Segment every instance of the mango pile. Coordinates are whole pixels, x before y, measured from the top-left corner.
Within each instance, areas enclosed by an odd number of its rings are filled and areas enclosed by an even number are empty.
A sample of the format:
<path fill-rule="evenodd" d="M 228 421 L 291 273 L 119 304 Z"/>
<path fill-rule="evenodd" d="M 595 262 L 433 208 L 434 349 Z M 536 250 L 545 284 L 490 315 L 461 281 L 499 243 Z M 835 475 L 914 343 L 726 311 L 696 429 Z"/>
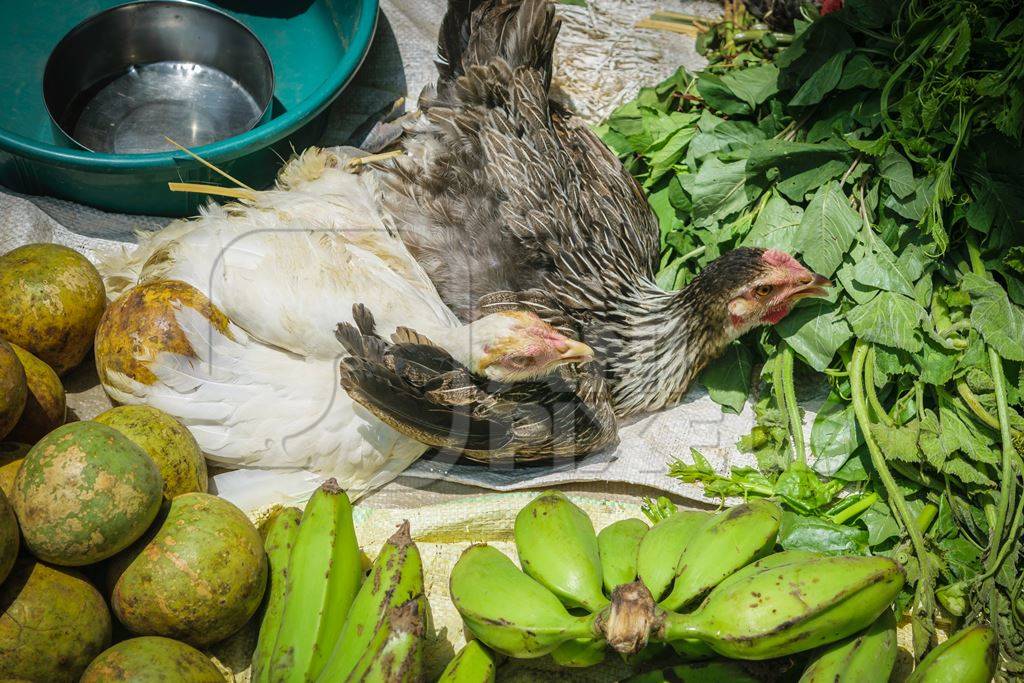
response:
<path fill-rule="evenodd" d="M 163 471 L 196 468 L 203 458 L 187 430 L 182 427 L 157 455 L 176 454 L 159 462 L 139 444 L 150 431 L 168 428 L 168 415 L 144 413 L 152 423 L 131 421 L 125 433 L 103 422 L 118 423 L 125 411 L 136 415 L 135 407 L 114 408 L 96 421 L 73 422 L 56 428 L 32 446 L 0 449 L 7 463 L 0 470 L 0 483 L 11 495 L 0 492 L 0 573 L 7 577 L 0 588 L 0 679 L 74 681 L 138 680 L 140 676 L 187 671 L 186 681 L 223 681 L 222 673 L 197 649 L 235 634 L 253 617 L 261 603 L 267 582 L 267 563 L 261 536 L 246 515 L 227 501 L 206 493 L 206 478 L 193 478 L 188 487 L 178 482 L 179 493 L 168 498 Z M 137 636 L 112 645 L 115 619 L 129 634 Z M 17 469 L 12 481 L 4 475 L 7 468 Z"/>
<path fill-rule="evenodd" d="M 805 668 L 801 682 L 887 681 L 896 661 L 896 623 L 893 606 L 905 583 L 904 569 L 889 557 L 829 556 L 800 551 L 774 552 L 782 512 L 772 501 L 754 500 L 717 512 L 677 511 L 651 526 L 639 519 L 620 520 L 596 533 L 588 516 L 561 492 L 542 493 L 519 512 L 514 529 L 519 566 L 497 549 L 482 543 L 468 547 L 450 574 L 450 595 L 469 632 L 494 653 L 524 660 L 548 655 L 562 666 L 589 667 L 603 661 L 609 649 L 642 668 L 667 661 L 672 666 L 638 675 L 636 681 L 702 680 L 760 680 L 753 662 L 791 656 Z M 993 676 L 995 661 L 991 628 L 978 626 L 956 635 L 929 655 L 943 664 L 922 660 L 913 680 L 950 680 L 927 673 L 956 661 L 963 680 L 986 682 Z M 482 675 L 451 680 L 489 681 L 486 662 L 475 665 Z"/>

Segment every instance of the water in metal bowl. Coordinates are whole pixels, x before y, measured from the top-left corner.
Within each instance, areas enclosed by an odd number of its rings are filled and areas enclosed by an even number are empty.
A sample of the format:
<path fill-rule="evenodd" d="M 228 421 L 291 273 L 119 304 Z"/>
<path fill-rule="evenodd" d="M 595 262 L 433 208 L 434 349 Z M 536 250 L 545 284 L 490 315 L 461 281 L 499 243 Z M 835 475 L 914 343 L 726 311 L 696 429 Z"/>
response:
<path fill-rule="evenodd" d="M 175 149 L 168 140 L 193 148 L 244 133 L 259 123 L 270 106 L 274 86 L 271 60 L 257 38 L 240 23 L 220 12 L 190 2 L 144 1 L 116 7 L 89 18 L 71 31 L 52 52 L 44 77 L 44 92 L 51 117 L 62 132 L 87 150 L 116 154 L 138 154 Z"/>

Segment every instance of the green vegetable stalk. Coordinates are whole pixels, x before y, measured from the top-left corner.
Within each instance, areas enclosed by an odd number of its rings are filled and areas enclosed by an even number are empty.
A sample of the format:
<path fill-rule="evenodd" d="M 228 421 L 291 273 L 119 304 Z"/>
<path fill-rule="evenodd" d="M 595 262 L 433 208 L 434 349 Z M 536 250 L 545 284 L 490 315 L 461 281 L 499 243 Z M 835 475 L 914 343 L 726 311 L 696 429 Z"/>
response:
<path fill-rule="evenodd" d="M 864 389 L 865 369 L 871 346 L 858 339 L 854 349 L 850 371 L 853 409 L 865 439 L 874 468 L 885 488 L 889 503 L 911 540 L 918 563 L 918 579 L 915 589 L 913 611 L 914 646 L 916 655 L 921 656 L 929 646 L 935 631 L 934 618 L 935 603 L 934 594 L 934 573 L 922 532 L 917 526 L 904 498 L 872 433 L 872 426 Z"/>

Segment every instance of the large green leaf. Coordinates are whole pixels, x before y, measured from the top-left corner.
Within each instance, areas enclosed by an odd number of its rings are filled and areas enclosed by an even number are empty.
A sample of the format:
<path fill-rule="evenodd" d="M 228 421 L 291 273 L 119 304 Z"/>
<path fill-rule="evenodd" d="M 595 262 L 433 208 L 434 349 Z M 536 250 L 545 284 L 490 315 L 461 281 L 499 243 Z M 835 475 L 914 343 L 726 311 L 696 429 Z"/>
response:
<path fill-rule="evenodd" d="M 841 176 L 851 163 L 852 151 L 847 144 L 840 142 L 814 144 L 773 139 L 756 144 L 750 149 L 746 169 L 751 182 L 764 186 L 773 182 L 780 192 L 793 201 L 802 202 L 806 194 L 822 186 L 830 180 Z"/>
<path fill-rule="evenodd" d="M 871 245 L 872 251 L 865 258 L 857 259 L 854 265 L 853 276 L 856 281 L 862 284 L 876 289 L 892 291 L 913 298 L 915 295 L 914 282 L 889 248 L 880 239 L 874 239 Z"/>
<path fill-rule="evenodd" d="M 799 306 L 775 326 L 782 338 L 812 367 L 820 372 L 825 370 L 831 363 L 836 351 L 852 336 L 852 331 L 840 312 L 838 304 L 822 299 L 815 299 Z"/>
<path fill-rule="evenodd" d="M 864 340 L 913 352 L 919 351 L 922 346 L 920 327 L 926 313 L 922 306 L 911 298 L 891 292 L 882 292 L 867 303 L 856 306 L 848 314 L 847 319 L 856 335 Z"/>
<path fill-rule="evenodd" d="M 784 550 L 802 550 L 831 555 L 864 555 L 869 553 L 869 535 L 866 530 L 855 527 L 835 524 L 823 518 L 804 516 L 784 511 L 778 535 L 778 543 Z"/>
<path fill-rule="evenodd" d="M 697 90 L 701 98 L 713 109 L 727 115 L 736 115 L 749 114 L 751 110 L 751 105 L 734 93 L 730 84 L 725 81 L 722 77 L 708 72 L 701 72 L 697 81 Z"/>
<path fill-rule="evenodd" d="M 778 92 L 778 69 L 773 63 L 766 63 L 761 65 L 735 70 L 721 77 L 721 81 L 736 97 L 745 102 L 753 108 Z"/>
<path fill-rule="evenodd" d="M 841 90 L 847 90 L 863 88 L 872 89 L 880 88 L 888 78 L 888 72 L 875 66 L 867 55 L 860 52 L 855 52 L 846 63 L 843 69 L 842 77 L 837 86 Z"/>
<path fill-rule="evenodd" d="M 889 147 L 878 163 L 879 174 L 886 180 L 891 191 L 899 198 L 905 198 L 915 191 L 915 181 L 912 168 L 908 160 L 902 155 L 891 147 Z"/>
<path fill-rule="evenodd" d="M 804 211 L 800 206 L 790 203 L 777 193 L 773 193 L 759 213 L 751 230 L 743 240 L 742 245 L 764 248 L 774 248 L 792 253 L 797 250 L 800 227 Z"/>
<path fill-rule="evenodd" d="M 646 187 L 651 187 L 666 174 L 673 170 L 674 165 L 682 158 L 686 151 L 687 146 L 696 134 L 696 128 L 688 126 L 681 128 L 670 134 L 662 141 L 651 146 L 654 151 L 650 154 L 648 161 L 650 169 L 650 175 L 645 184 Z"/>
<path fill-rule="evenodd" d="M 848 52 L 842 51 L 834 54 L 808 79 L 803 83 L 795 95 L 790 101 L 790 106 L 805 106 L 819 103 L 829 93 L 837 87 L 843 74 L 843 68 Z"/>
<path fill-rule="evenodd" d="M 1024 361 L 1024 312 L 1010 302 L 1005 290 L 992 280 L 972 273 L 963 276 L 962 289 L 970 295 L 972 304 L 971 317 L 971 324 L 985 340 L 989 344 L 1004 358 L 1017 361 Z"/>
<path fill-rule="evenodd" d="M 711 158 L 701 165 L 696 174 L 684 176 L 680 181 L 692 198 L 694 218 L 699 220 L 713 216 L 720 218 L 726 218 L 746 207 L 750 201 L 746 184 L 745 161 L 724 163 L 715 158 Z"/>
<path fill-rule="evenodd" d="M 851 404 L 832 391 L 818 412 L 812 426 L 810 442 L 811 448 L 816 457 L 813 467 L 817 472 L 826 476 L 832 476 L 848 461 L 863 442 L 863 438 L 857 425 Z"/>
<path fill-rule="evenodd" d="M 713 400 L 733 412 L 739 413 L 742 409 L 750 390 L 753 361 L 749 349 L 737 340 L 729 345 L 723 354 L 708 365 L 701 375 L 701 382 Z"/>
<path fill-rule="evenodd" d="M 687 155 L 687 163 L 696 167 L 697 162 L 709 155 L 748 149 L 753 145 L 766 139 L 765 133 L 754 124 L 748 121 L 724 121 L 710 130 L 701 129 L 690 144 Z"/>
<path fill-rule="evenodd" d="M 838 183 L 833 181 L 826 184 L 819 188 L 806 209 L 801 223 L 799 247 L 807 265 L 822 275 L 831 276 L 843 261 L 843 257 L 851 247 L 861 223 L 860 217 L 850 206 Z"/>

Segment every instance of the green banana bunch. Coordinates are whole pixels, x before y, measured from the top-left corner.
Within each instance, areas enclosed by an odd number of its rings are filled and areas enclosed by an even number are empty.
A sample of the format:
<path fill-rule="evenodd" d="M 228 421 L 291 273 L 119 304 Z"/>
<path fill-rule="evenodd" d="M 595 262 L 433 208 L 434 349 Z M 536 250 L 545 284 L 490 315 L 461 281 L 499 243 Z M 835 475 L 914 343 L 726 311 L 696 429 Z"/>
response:
<path fill-rule="evenodd" d="M 493 658 L 488 650 L 478 640 L 470 640 L 449 663 L 436 683 L 491 683 L 495 681 L 496 668 Z"/>
<path fill-rule="evenodd" d="M 329 658 L 320 675 L 320 680 L 329 683 L 345 680 L 357 667 L 364 653 L 373 650 L 371 643 L 390 611 L 422 598 L 424 591 L 421 556 L 411 537 L 408 522 L 404 522 L 382 547 L 374 562 L 370 573 L 352 602 L 340 633 L 333 642 L 327 645 Z M 418 615 L 425 620 L 427 616 L 425 604 Z"/>
<path fill-rule="evenodd" d="M 647 523 L 639 519 L 631 518 L 617 521 L 605 527 L 597 536 L 605 592 L 610 595 L 617 585 L 632 583 L 637 577 L 637 560 L 639 547 L 648 529 Z"/>
<path fill-rule="evenodd" d="M 768 659 L 811 649 L 849 636 L 867 627 L 891 604 L 903 586 L 905 578 L 898 564 L 886 557 L 852 557 L 815 557 L 748 572 L 743 577 L 718 586 L 695 611 L 688 614 L 664 613 L 663 625 L 653 636 L 658 640 L 669 642 L 682 639 L 699 639 L 721 655 L 736 659 Z"/>
<path fill-rule="evenodd" d="M 315 679 L 323 667 L 339 634 L 362 577 L 361 561 L 352 518 L 352 508 L 347 496 L 334 479 L 330 479 L 314 492 L 303 513 L 288 564 L 283 610 L 271 657 L 270 681 L 288 683 Z"/>
<path fill-rule="evenodd" d="M 535 579 L 520 571 L 508 557 L 491 546 L 480 544 L 471 546 L 464 552 L 453 568 L 450 578 L 450 594 L 454 604 L 471 632 L 492 650 L 516 658 L 535 658 L 549 653 L 564 643 L 575 639 L 595 637 L 595 615 L 572 616 L 555 595 Z"/>
<path fill-rule="evenodd" d="M 894 667 L 898 648 L 895 616 L 891 609 L 886 609 L 874 623 L 861 633 L 827 646 L 815 655 L 797 683 L 855 683 L 874 680 L 887 681 Z"/>
<path fill-rule="evenodd" d="M 746 565 L 770 552 L 774 547 L 783 511 L 778 505 L 764 499 L 754 499 L 716 514 L 694 534 L 678 558 L 672 590 L 660 603 L 661 608 L 671 611 L 680 610 L 715 586 L 724 579 Z"/>
<path fill-rule="evenodd" d="M 424 617 L 426 610 L 426 599 L 421 595 L 397 607 L 390 608 L 377 626 L 366 649 L 362 653 L 353 669 L 345 679 L 329 679 L 337 681 L 343 680 L 347 683 L 418 683 L 422 680 Z"/>
<path fill-rule="evenodd" d="M 682 510 L 653 525 L 644 536 L 639 546 L 637 556 L 637 574 L 650 591 L 655 601 L 662 597 L 670 585 L 676 573 L 680 557 L 691 538 L 711 517 L 705 512 Z"/>
<path fill-rule="evenodd" d="M 678 665 L 667 669 L 653 671 L 637 675 L 627 679 L 623 683 L 721 683 L 727 681 L 731 683 L 759 683 L 759 679 L 754 677 L 747 673 L 740 664 L 735 662 L 713 661 Z"/>
<path fill-rule="evenodd" d="M 998 660 L 998 650 L 996 633 L 989 626 L 977 625 L 958 632 L 935 648 L 921 661 L 907 680 L 907 683 L 988 683 L 994 676 Z"/>
<path fill-rule="evenodd" d="M 587 638 L 585 639 L 576 639 L 563 643 L 550 653 L 552 658 L 559 666 L 574 668 L 582 668 L 597 665 L 604 660 L 607 649 L 605 641 L 599 638 Z"/>
<path fill-rule="evenodd" d="M 292 506 L 280 510 L 267 524 L 267 529 L 264 543 L 269 562 L 270 583 L 256 647 L 252 658 L 251 671 L 251 683 L 268 683 L 271 658 L 274 642 L 277 636 L 284 607 L 284 602 L 287 568 L 292 548 L 297 537 L 302 511 Z"/>
<path fill-rule="evenodd" d="M 591 612 L 596 611 L 608 603 L 602 591 L 602 569 L 597 538 L 590 517 L 559 491 L 551 491 L 541 494 L 520 510 L 515 520 L 514 533 L 520 564 L 524 572 L 535 579 L 553 593 L 569 608 L 579 607 Z"/>

